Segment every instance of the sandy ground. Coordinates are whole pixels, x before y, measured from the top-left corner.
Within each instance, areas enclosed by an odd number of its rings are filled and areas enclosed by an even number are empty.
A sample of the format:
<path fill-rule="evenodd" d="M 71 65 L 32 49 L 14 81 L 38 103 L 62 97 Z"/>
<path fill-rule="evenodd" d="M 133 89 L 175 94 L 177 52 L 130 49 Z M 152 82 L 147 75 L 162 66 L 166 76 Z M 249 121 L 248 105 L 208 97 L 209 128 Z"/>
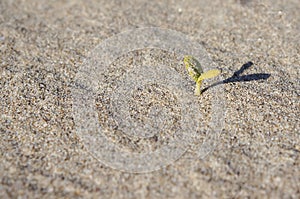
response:
<path fill-rule="evenodd" d="M 298 0 L 280 1 L 237 0 L 225 1 L 218 0 L 212 1 L 116 1 L 17 1 L 1 0 L 0 5 L 0 50 L 1 60 L 0 91 L 1 95 L 0 144 L 0 198 L 300 198 L 300 145 L 299 60 L 300 5 Z M 270 78 L 250 81 L 228 81 L 224 86 L 226 105 L 225 124 L 215 150 L 204 159 L 197 159 L 193 150 L 189 150 L 176 162 L 160 170 L 144 174 L 136 174 L 115 170 L 102 164 L 90 155 L 76 133 L 72 109 L 71 84 L 84 59 L 102 41 L 118 33 L 139 27 L 153 26 L 175 30 L 187 35 L 204 47 L 217 66 L 222 69 L 222 78 L 228 79 L 245 64 L 249 62 L 254 64 L 240 75 L 263 73 L 270 74 Z"/>

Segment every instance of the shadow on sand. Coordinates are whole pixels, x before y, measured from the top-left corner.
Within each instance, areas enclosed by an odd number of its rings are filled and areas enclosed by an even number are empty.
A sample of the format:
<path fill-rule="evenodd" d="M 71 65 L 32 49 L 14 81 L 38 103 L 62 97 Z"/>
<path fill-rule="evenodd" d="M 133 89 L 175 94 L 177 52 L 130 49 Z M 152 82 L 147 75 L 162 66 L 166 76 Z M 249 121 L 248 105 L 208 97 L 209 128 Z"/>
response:
<path fill-rule="evenodd" d="M 237 82 L 242 82 L 260 80 L 264 79 L 263 80 L 267 79 L 272 75 L 265 73 L 259 73 L 255 74 L 245 75 L 240 76 L 243 72 L 252 66 L 254 64 L 251 62 L 246 62 L 248 63 L 243 64 L 241 68 L 238 71 L 234 72 L 234 73 L 231 77 L 221 81 L 215 83 L 203 89 L 201 92 L 202 93 L 206 91 L 210 88 L 218 85 L 223 84 Z"/>

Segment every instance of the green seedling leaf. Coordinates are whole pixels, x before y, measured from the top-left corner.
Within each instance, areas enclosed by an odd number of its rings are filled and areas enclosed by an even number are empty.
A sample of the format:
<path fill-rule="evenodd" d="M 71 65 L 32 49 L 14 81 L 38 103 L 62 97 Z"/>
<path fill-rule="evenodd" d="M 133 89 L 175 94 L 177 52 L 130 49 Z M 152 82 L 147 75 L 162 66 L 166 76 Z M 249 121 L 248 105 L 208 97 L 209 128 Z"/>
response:
<path fill-rule="evenodd" d="M 220 74 L 220 70 L 216 69 L 212 69 L 214 70 L 210 70 L 201 74 L 197 81 L 198 81 L 211 78 L 218 76 Z"/>
<path fill-rule="evenodd" d="M 189 74 L 196 83 L 200 75 L 201 74 L 203 73 L 203 69 L 202 69 L 201 65 L 198 60 L 197 61 L 194 57 L 187 55 L 188 56 L 184 56 L 184 63 Z"/>
<path fill-rule="evenodd" d="M 188 72 L 191 77 L 196 83 L 195 91 L 195 95 L 201 95 L 201 85 L 203 80 L 215 77 L 220 74 L 220 70 L 216 69 L 210 70 L 206 72 L 203 73 L 203 69 L 202 69 L 201 65 L 197 59 L 189 55 L 185 55 L 187 56 L 184 56 L 184 63 Z"/>

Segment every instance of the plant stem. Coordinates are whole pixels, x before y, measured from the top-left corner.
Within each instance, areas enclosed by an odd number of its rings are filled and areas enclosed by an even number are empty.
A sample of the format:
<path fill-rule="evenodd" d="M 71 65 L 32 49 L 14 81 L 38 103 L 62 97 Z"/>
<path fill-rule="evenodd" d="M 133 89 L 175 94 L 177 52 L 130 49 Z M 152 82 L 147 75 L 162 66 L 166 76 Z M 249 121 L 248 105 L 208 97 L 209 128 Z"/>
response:
<path fill-rule="evenodd" d="M 196 82 L 195 93 L 195 95 L 199 96 L 200 94 L 201 96 L 201 88 L 202 80 L 200 80 Z"/>

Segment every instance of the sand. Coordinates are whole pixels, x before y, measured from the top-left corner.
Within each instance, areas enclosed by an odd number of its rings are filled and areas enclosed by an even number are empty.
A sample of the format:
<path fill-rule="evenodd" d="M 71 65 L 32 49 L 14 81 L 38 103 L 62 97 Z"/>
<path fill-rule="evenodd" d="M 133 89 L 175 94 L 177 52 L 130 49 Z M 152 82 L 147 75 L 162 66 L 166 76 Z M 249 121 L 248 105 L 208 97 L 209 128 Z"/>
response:
<path fill-rule="evenodd" d="M 0 144 L 0 198 L 300 198 L 300 144 L 299 61 L 300 5 L 297 0 L 283 1 L 276 0 L 272 1 L 247 0 L 215 1 L 95 1 L 18 1 L 2 0 L 0 4 L 0 49 L 1 59 L 0 91 L 1 95 Z M 178 31 L 203 47 L 216 65 L 222 72 L 220 79 L 225 82 L 207 90 L 199 100 L 199 111 L 203 111 L 203 118 L 211 116 L 210 103 L 214 89 L 224 89 L 225 112 L 221 132 L 212 151 L 202 159 L 198 157 L 195 149 L 192 145 L 178 160 L 167 166 L 153 172 L 141 173 L 124 172 L 106 165 L 93 156 L 77 132 L 73 109 L 72 86 L 85 60 L 89 60 L 90 53 L 103 41 L 120 33 L 142 27 L 156 27 Z M 130 56 L 138 58 L 136 64 L 142 63 L 155 64 L 163 60 L 160 56 L 165 57 L 165 65 L 183 64 L 180 59 L 173 54 L 157 50 L 152 53 L 141 50 L 115 61 L 115 66 L 131 67 Z M 146 141 L 128 140 L 116 130 L 105 132 L 114 141 L 119 140 L 118 144 L 125 150 L 142 152 L 146 150 L 156 150 L 164 141 L 165 137 L 172 136 L 171 131 Z M 174 112 L 172 121 L 180 117 L 180 110 L 172 109 L 176 104 L 176 95 L 164 88 L 152 86 L 148 93 L 134 92 L 137 102 L 148 102 L 148 98 Z M 97 108 L 99 115 L 99 121 L 109 129 L 115 126 L 106 116 L 113 118 L 104 107 L 103 97 L 99 94 L 97 100 Z M 144 107 L 137 104 L 131 111 L 143 113 Z M 193 82 L 186 76 L 187 88 L 190 86 L 193 97 Z M 198 129 L 205 131 L 209 128 L 204 121 Z M 195 142 L 203 141 L 202 135 Z M 204 86 L 210 86 L 207 81 Z M 145 122 L 143 118 L 136 119 Z M 108 78 L 108 82 L 114 81 Z"/>

